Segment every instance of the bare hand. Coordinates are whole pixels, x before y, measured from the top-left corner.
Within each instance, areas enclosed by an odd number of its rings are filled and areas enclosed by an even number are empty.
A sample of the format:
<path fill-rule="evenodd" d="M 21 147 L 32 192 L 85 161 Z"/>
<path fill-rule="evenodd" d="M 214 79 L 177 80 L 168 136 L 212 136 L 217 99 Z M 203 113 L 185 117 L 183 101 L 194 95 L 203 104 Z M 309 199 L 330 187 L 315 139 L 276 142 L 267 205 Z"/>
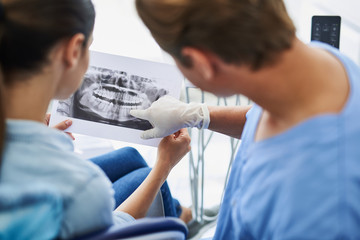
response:
<path fill-rule="evenodd" d="M 64 131 L 72 125 L 72 121 L 68 119 L 68 120 L 63 121 L 53 127 L 54 128 L 60 130 L 60 131 Z M 44 121 L 44 122 L 48 127 L 49 125 L 51 114 L 46 114 Z M 75 140 L 74 136 L 70 132 L 66 132 L 66 134 L 67 134 L 74 140 Z"/>
<path fill-rule="evenodd" d="M 163 138 L 158 147 L 158 160 L 156 164 L 160 165 L 165 171 L 169 171 L 190 151 L 191 147 L 190 145 L 191 139 L 186 128 L 183 128 L 175 133 Z"/>

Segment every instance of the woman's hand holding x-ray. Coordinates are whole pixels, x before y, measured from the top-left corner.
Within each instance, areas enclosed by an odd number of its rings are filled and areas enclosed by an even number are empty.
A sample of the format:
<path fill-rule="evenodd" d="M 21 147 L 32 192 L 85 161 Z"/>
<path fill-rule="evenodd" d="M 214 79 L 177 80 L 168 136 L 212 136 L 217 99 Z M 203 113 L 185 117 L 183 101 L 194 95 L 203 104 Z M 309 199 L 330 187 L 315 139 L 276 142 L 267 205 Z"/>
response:
<path fill-rule="evenodd" d="M 61 131 L 64 131 L 72 125 L 72 121 L 69 119 L 64 121 L 63 121 L 52 127 L 56 129 L 57 129 Z M 44 121 L 44 123 L 48 126 L 49 126 L 51 115 L 52 114 L 46 114 Z M 65 133 L 67 134 L 73 139 L 71 140 L 75 140 L 75 137 L 71 134 L 73 133 L 67 132 Z"/>
<path fill-rule="evenodd" d="M 152 124 L 153 128 L 149 130 L 143 132 L 141 136 L 143 139 L 160 138 L 165 137 L 169 135 L 174 133 L 183 128 L 192 127 L 196 127 L 200 129 L 204 129 L 208 128 L 210 121 L 209 111 L 206 104 L 196 103 L 189 103 L 189 104 L 182 102 L 171 96 L 167 95 L 162 97 L 153 103 L 148 109 L 142 110 L 131 110 L 129 113 L 135 117 L 149 121 Z"/>

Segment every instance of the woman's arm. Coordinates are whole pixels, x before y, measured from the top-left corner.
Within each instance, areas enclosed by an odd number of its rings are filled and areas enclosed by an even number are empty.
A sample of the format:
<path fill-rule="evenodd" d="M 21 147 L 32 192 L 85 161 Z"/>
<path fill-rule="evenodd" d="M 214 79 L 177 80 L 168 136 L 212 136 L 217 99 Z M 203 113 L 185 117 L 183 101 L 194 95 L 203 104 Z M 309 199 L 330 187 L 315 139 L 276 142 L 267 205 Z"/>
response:
<path fill-rule="evenodd" d="M 175 133 L 165 138 L 159 143 L 157 159 L 154 167 L 144 181 L 115 211 L 122 211 L 128 213 L 136 219 L 145 217 L 160 188 L 165 181 L 173 167 L 184 157 L 186 153 L 190 151 L 190 138 L 186 129 L 182 129 Z"/>

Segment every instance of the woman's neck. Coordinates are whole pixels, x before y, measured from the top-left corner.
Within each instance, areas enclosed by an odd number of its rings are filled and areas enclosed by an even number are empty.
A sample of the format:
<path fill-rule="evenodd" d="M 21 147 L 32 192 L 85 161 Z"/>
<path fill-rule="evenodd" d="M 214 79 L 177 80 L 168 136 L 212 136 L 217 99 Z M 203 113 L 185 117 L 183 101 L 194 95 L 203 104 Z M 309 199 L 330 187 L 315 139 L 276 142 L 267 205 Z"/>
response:
<path fill-rule="evenodd" d="M 23 79 L 25 78 L 19 79 L 13 78 L 13 84 L 5 87 L 5 100 L 6 118 L 15 119 L 33 120 L 34 121 L 43 122 L 46 113 L 50 102 L 53 97 L 54 93 L 54 89 L 52 80 L 53 74 L 50 72 L 46 72 L 29 78 Z"/>

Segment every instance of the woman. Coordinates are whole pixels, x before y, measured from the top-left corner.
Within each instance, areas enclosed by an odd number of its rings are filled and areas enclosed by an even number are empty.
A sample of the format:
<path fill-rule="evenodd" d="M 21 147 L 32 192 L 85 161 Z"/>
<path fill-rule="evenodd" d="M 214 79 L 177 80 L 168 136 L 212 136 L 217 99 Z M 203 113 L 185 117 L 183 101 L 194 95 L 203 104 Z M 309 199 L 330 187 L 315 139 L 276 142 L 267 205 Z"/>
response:
<path fill-rule="evenodd" d="M 0 63 L 2 71 L 1 105 L 6 107 L 0 113 L 0 126 L 7 128 L 3 148 L 0 184 L 11 184 L 19 186 L 46 182 L 62 195 L 64 208 L 63 217 L 59 238 L 68 238 L 104 228 L 113 224 L 121 224 L 145 216 L 153 200 L 171 170 L 189 150 L 190 138 L 185 130 L 181 130 L 177 133 L 163 139 L 159 145 L 157 161 L 151 172 L 142 158 L 134 149 L 126 148 L 105 156 L 93 159 L 104 171 L 89 161 L 82 160 L 73 153 L 73 146 L 71 138 L 62 132 L 46 127 L 43 123 L 48 105 L 51 99 L 66 99 L 79 87 L 89 62 L 89 47 L 91 43 L 95 16 L 94 8 L 90 0 L 3 0 L 0 4 Z M 166 213 L 170 216 L 178 216 L 181 210 L 172 199 L 168 188 L 165 183 L 161 190 L 163 194 Z M 127 169 L 119 165 L 127 162 L 139 164 Z M 126 183 L 119 179 L 125 176 L 134 175 Z M 65 121 L 63 129 L 69 126 L 72 122 Z M 4 134 L 4 128 L 0 128 L 2 137 Z M 6 125 L 1 124 L 6 116 Z M 132 187 L 124 192 L 124 187 Z M 115 189 L 116 205 L 114 199 Z"/>

